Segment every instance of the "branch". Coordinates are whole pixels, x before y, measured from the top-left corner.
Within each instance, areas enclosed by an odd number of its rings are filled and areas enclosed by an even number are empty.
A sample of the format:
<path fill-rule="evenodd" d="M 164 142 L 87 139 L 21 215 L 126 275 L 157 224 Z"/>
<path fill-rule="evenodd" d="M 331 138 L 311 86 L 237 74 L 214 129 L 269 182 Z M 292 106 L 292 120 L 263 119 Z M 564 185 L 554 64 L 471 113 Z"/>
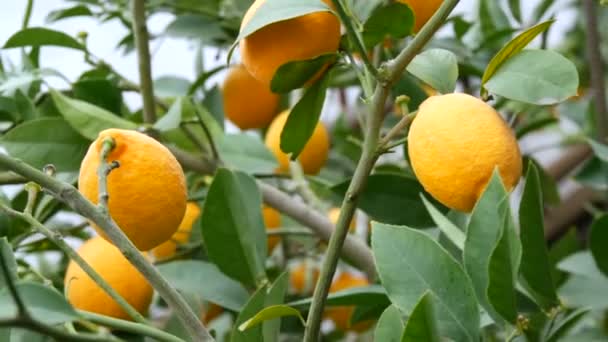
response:
<path fill-rule="evenodd" d="M 8 268 L 8 266 L 2 254 L 0 254 L 0 267 L 5 280 L 6 284 L 18 310 L 18 318 L 29 318 L 29 314 L 27 309 L 21 297 L 18 292 Z"/>
<path fill-rule="evenodd" d="M 16 174 L 12 172 L 0 172 L 0 185 L 7 185 L 22 184 L 27 182 L 27 180 L 19 175 Z"/>
<path fill-rule="evenodd" d="M 85 311 L 79 310 L 79 314 L 89 321 L 96 324 L 101 325 L 120 331 L 136 334 L 153 338 L 158 341 L 173 342 L 184 342 L 184 340 L 156 328 L 145 325 L 101 315 Z"/>
<path fill-rule="evenodd" d="M 141 90 L 143 101 L 143 117 L 145 123 L 152 124 L 156 121 L 156 116 L 154 95 L 152 78 L 151 73 L 151 69 L 149 45 L 149 37 L 146 24 L 145 4 L 145 0 L 132 0 L 133 26 L 133 30 L 138 59 Z"/>
<path fill-rule="evenodd" d="M 22 23 L 22 27 L 21 28 L 22 30 L 27 28 L 29 25 L 29 23 L 31 16 L 33 5 L 33 0 L 27 0 L 26 8 L 25 11 Z"/>
<path fill-rule="evenodd" d="M 81 334 L 72 334 L 55 327 L 49 326 L 36 320 L 30 319 L 14 318 L 16 319 L 0 320 L 0 328 L 5 327 L 17 327 L 39 333 L 53 338 L 57 341 L 68 342 L 122 342 L 122 340 L 108 336 L 108 337 L 91 334 L 79 333 Z"/>
<path fill-rule="evenodd" d="M 330 239 L 327 251 L 321 270 L 319 279 L 315 288 L 306 326 L 304 338 L 304 342 L 314 342 L 318 340 L 323 311 L 330 285 L 338 263 L 338 257 L 348 233 L 348 228 L 356 208 L 358 198 L 377 159 L 377 150 L 384 113 L 384 109 L 392 84 L 398 80 L 405 69 L 411 61 L 431 38 L 447 18 L 459 0 L 445 0 L 431 19 L 414 38 L 408 47 L 399 54 L 395 59 L 388 62 L 381 69 L 387 70 L 387 81 L 380 80 L 373 95 L 371 109 L 367 122 L 367 127 L 362 154 L 344 199 L 342 205 L 336 228 Z"/>
<path fill-rule="evenodd" d="M 83 216 L 88 218 L 104 231 L 109 238 L 148 281 L 165 301 L 172 307 L 194 340 L 201 341 L 214 341 L 201 323 L 197 316 L 179 294 L 158 271 L 136 248 L 111 218 L 99 211 L 97 207 L 81 195 L 78 190 L 70 184 L 59 181 L 43 173 L 21 161 L 12 158 L 4 154 L 0 154 L 0 166 L 19 174 L 37 183 L 47 190 L 59 200 L 64 202 L 76 212 Z"/>

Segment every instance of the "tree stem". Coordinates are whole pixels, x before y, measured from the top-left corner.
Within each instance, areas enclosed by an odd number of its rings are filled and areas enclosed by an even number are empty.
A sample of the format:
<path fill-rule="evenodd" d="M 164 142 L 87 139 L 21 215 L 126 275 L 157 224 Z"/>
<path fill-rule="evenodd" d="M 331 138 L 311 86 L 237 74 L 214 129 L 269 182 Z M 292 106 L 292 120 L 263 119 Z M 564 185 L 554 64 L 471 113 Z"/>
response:
<path fill-rule="evenodd" d="M 139 72 L 140 76 L 140 84 L 143 101 L 143 118 L 145 123 L 152 124 L 156 121 L 156 115 L 154 95 L 153 84 L 151 72 L 151 59 L 149 47 L 149 36 L 146 24 L 145 0 L 132 0 L 133 30 L 138 59 Z"/>

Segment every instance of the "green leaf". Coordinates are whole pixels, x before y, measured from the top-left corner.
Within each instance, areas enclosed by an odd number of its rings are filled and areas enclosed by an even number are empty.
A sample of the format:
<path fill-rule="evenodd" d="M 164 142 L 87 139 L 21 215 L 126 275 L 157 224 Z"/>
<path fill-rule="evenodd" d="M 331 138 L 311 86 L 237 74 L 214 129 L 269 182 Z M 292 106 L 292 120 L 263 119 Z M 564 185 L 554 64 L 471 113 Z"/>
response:
<path fill-rule="evenodd" d="M 166 98 L 171 97 L 175 97 L 186 96 L 191 86 L 191 82 L 186 79 L 180 77 L 172 76 L 163 76 L 154 80 L 154 86 L 155 94 L 160 97 Z"/>
<path fill-rule="evenodd" d="M 374 334 L 374 341 L 395 342 L 400 342 L 402 333 L 404 329 L 404 324 L 403 319 L 400 312 L 398 308 L 390 304 L 382 314 L 377 322 Z"/>
<path fill-rule="evenodd" d="M 577 173 L 574 178 L 577 182 L 583 185 L 591 188 L 598 191 L 604 191 L 608 190 L 608 181 L 607 164 L 603 162 L 597 157 L 593 157 L 587 162 L 584 165 Z"/>
<path fill-rule="evenodd" d="M 85 154 L 89 144 L 87 140 L 80 135 L 62 118 L 41 118 L 22 123 L 9 131 L 0 139 L 0 143 L 10 155 L 14 156 L 39 169 L 43 168 L 46 164 L 53 164 L 56 168 L 58 172 L 74 172 L 79 170 L 81 161 Z"/>
<path fill-rule="evenodd" d="M 578 309 L 566 314 L 565 317 L 559 317 L 551 328 L 546 334 L 543 341 L 550 342 L 557 342 L 562 340 L 568 333 L 590 310 L 587 308 L 581 308 L 583 309 Z"/>
<path fill-rule="evenodd" d="M 591 139 L 587 140 L 589 144 L 597 158 L 604 162 L 608 162 L 608 145 L 601 143 Z"/>
<path fill-rule="evenodd" d="M 567 257 L 562 260 L 557 264 L 557 268 L 563 271 L 574 275 L 578 275 L 590 278 L 601 280 L 608 280 L 608 279 L 597 266 L 597 265 L 590 251 L 582 251 L 573 254 Z"/>
<path fill-rule="evenodd" d="M 232 53 L 237 44 L 244 38 L 264 27 L 276 22 L 282 21 L 293 18 L 316 12 L 332 11 L 325 3 L 320 0 L 267 0 L 260 5 L 255 13 L 250 19 L 247 24 L 243 26 L 228 55 L 228 63 L 229 65 Z"/>
<path fill-rule="evenodd" d="M 271 286 L 266 296 L 264 306 L 266 307 L 280 305 L 284 303 L 289 284 L 288 272 L 283 272 L 274 282 Z M 264 338 L 264 342 L 278 342 L 281 329 L 281 320 L 270 320 L 264 322 L 262 329 Z"/>
<path fill-rule="evenodd" d="M 547 172 L 539 162 L 529 157 L 524 157 L 523 159 L 524 167 L 523 172 L 527 174 L 529 165 L 534 165 L 538 173 L 540 183 L 541 193 L 543 201 L 546 205 L 554 206 L 559 204 L 561 200 L 559 192 L 558 185 L 555 179 L 550 175 Z"/>
<path fill-rule="evenodd" d="M 366 21 L 363 27 L 363 39 L 367 47 L 372 47 L 381 42 L 387 37 L 391 37 L 396 39 L 403 38 L 411 34 L 414 22 L 414 14 L 408 5 L 396 1 L 385 6 L 377 7 Z"/>
<path fill-rule="evenodd" d="M 79 80 L 72 85 L 73 97 L 76 99 L 84 101 L 102 108 L 113 113 L 120 113 L 122 108 L 122 92 L 112 81 L 101 78 L 85 78 Z"/>
<path fill-rule="evenodd" d="M 579 77 L 575 65 L 568 59 L 554 51 L 542 50 L 525 50 L 506 61 L 496 73 L 485 84 L 485 88 L 492 93 L 513 100 L 539 105 L 549 105 L 561 102 L 572 96 L 576 95 L 579 84 Z"/>
<path fill-rule="evenodd" d="M 317 56 L 311 59 L 305 60 L 291 61 L 285 64 L 281 65 L 273 77 L 271 84 L 271 91 L 275 93 L 286 93 L 292 90 L 303 87 L 308 81 L 327 65 L 333 63 L 338 56 L 334 53 Z"/>
<path fill-rule="evenodd" d="M 175 20 L 169 24 L 165 30 L 165 34 L 170 37 L 192 39 L 199 41 L 206 45 L 216 45 L 219 43 L 227 42 L 231 38 L 222 27 L 222 22 L 210 16 L 197 14 L 181 14 L 175 18 Z"/>
<path fill-rule="evenodd" d="M 608 248 L 607 250 L 608 242 L 608 215 L 604 215 L 596 219 L 593 223 L 590 230 L 589 245 L 591 253 L 593 256 L 598 268 L 608 277 Z"/>
<path fill-rule="evenodd" d="M 79 16 L 92 16 L 93 14 L 87 6 L 83 5 L 75 5 L 77 6 L 50 11 L 45 20 L 46 23 L 53 23 L 62 19 L 74 17 Z"/>
<path fill-rule="evenodd" d="M 138 126 L 134 123 L 123 119 L 101 108 L 83 101 L 72 99 L 55 90 L 51 90 L 51 94 L 56 106 L 59 111 L 70 125 L 83 136 L 91 140 L 97 139 L 98 133 L 106 129 L 115 128 L 135 130 Z"/>
<path fill-rule="evenodd" d="M 378 285 L 371 285 L 364 287 L 357 287 L 331 293 L 327 296 L 326 306 L 373 306 L 377 305 L 386 307 L 391 304 L 383 287 Z M 296 307 L 305 310 L 310 306 L 313 298 L 308 298 L 288 303 L 289 306 Z"/>
<path fill-rule="evenodd" d="M 372 247 L 380 279 L 391 301 L 405 314 L 411 314 L 422 296 L 428 291 L 435 301 L 441 335 L 460 341 L 479 341 L 479 324 L 480 320 L 478 306 L 473 288 L 468 278 L 459 264 L 443 248 L 424 233 L 405 227 L 392 226 L 373 222 L 372 235 Z"/>
<path fill-rule="evenodd" d="M 465 241 L 465 235 L 460 228 L 450 221 L 442 212 L 435 208 L 435 207 L 425 196 L 421 194 L 420 197 L 421 197 L 426 208 L 433 220 L 437 226 L 446 236 L 458 249 L 463 250 Z"/>
<path fill-rule="evenodd" d="M 429 215 L 424 205 L 420 200 L 420 194 L 427 195 L 422 186 L 413 178 L 392 174 L 373 174 L 368 179 L 365 187 L 359 197 L 359 207 L 367 213 L 373 220 L 385 223 L 410 226 L 416 228 L 425 228 L 434 226 L 434 222 Z M 345 196 L 350 180 L 331 187 L 333 192 L 340 195 Z M 448 210 L 434 199 L 430 202 L 441 212 L 445 212 Z"/>
<path fill-rule="evenodd" d="M 408 319 L 402 338 L 401 342 L 415 342 L 420 341 L 437 342 L 441 341 L 437 325 L 437 320 L 431 292 L 426 291 L 418 302 Z"/>
<path fill-rule="evenodd" d="M 520 235 L 523 255 L 520 270 L 524 285 L 542 307 L 547 311 L 559 303 L 551 274 L 551 265 L 549 261 L 548 251 L 544 236 L 544 208 L 542 199 L 540 179 L 539 174 L 535 165 L 530 162 L 526 177 L 526 182 L 519 209 Z"/>
<path fill-rule="evenodd" d="M 235 320 L 230 338 L 230 342 L 247 342 L 264 341 L 263 328 L 259 325 L 245 331 L 241 331 L 238 327 L 251 317 L 264 308 L 268 289 L 267 285 L 266 285 L 259 288 L 251 297 L 245 306 L 240 312 Z"/>
<path fill-rule="evenodd" d="M 486 84 L 502 66 L 508 60 L 519 53 L 532 41 L 540 34 L 548 29 L 553 24 L 554 20 L 550 20 L 536 25 L 524 31 L 514 38 L 501 49 L 492 59 L 488 65 L 482 77 L 482 95 L 484 98 L 486 93 L 484 88 Z"/>
<path fill-rule="evenodd" d="M 608 296 L 605 295 L 608 293 L 608 278 L 604 277 L 603 279 L 578 275 L 571 275 L 563 285 L 559 289 L 558 293 L 563 305 L 567 307 L 586 307 L 595 310 L 603 310 L 608 309 Z"/>
<path fill-rule="evenodd" d="M 203 236 L 209 259 L 218 266 L 223 273 L 249 286 L 256 286 L 266 279 L 264 263 L 267 251 L 266 233 L 261 211 L 262 205 L 261 196 L 254 179 L 246 174 L 238 171 L 233 172 L 222 168 L 217 171 L 206 198 L 201 221 Z"/>
<path fill-rule="evenodd" d="M 256 326 L 266 321 L 275 319 L 287 316 L 294 316 L 298 318 L 304 327 L 306 323 L 298 310 L 286 305 L 276 305 L 267 307 L 258 312 L 256 315 L 239 325 L 238 329 L 241 331 L 244 331 L 251 328 Z"/>
<path fill-rule="evenodd" d="M 13 251 L 6 237 L 2 237 L 0 240 L 0 256 L 4 261 L 5 265 L 7 266 L 10 279 L 14 282 L 17 280 L 17 265 L 14 256 Z M 7 283 L 6 278 L 5 272 L 0 269 L 0 291 L 2 291 L 5 287 Z"/>
<path fill-rule="evenodd" d="M 42 323 L 49 325 L 55 325 L 80 319 L 75 310 L 68 304 L 62 294 L 52 288 L 46 287 L 38 283 L 26 282 L 16 284 L 17 291 L 32 317 Z M 0 319 L 11 319 L 16 317 L 17 313 L 17 308 L 13 298 L 7 287 L 0 291 Z"/>
<path fill-rule="evenodd" d="M 452 93 L 454 91 L 459 74 L 457 57 L 450 51 L 442 49 L 430 49 L 421 53 L 414 58 L 406 70 L 442 94 Z"/>
<path fill-rule="evenodd" d="M 32 46 L 56 46 L 76 49 L 81 50 L 85 50 L 85 47 L 72 37 L 62 32 L 40 27 L 30 27 L 17 32 L 10 37 L 3 46 L 3 49 Z"/>
<path fill-rule="evenodd" d="M 276 169 L 278 164 L 275 157 L 259 139 L 248 134 L 243 133 L 241 134 L 229 134 L 216 141 L 218 149 L 223 161 L 229 166 L 250 174 L 263 173 L 273 173 Z"/>
<path fill-rule="evenodd" d="M 156 129 L 161 132 L 164 132 L 179 128 L 182 118 L 182 104 L 184 100 L 180 97 L 181 98 L 176 99 L 171 106 L 165 115 L 160 118 L 153 126 Z"/>
<path fill-rule="evenodd" d="M 16 106 L 21 118 L 25 121 L 27 121 L 38 117 L 39 115 L 32 100 L 25 95 L 21 90 L 17 89 L 15 92 L 15 102 Z"/>
<path fill-rule="evenodd" d="M 246 289 L 239 283 L 230 278 L 223 273 L 214 265 L 205 261 L 191 260 L 182 260 L 164 264 L 158 266 L 160 272 L 170 283 L 174 287 L 180 291 L 200 296 L 200 298 L 206 300 L 233 311 L 240 311 L 244 306 L 248 299 L 249 295 Z"/>
<path fill-rule="evenodd" d="M 281 140 L 280 147 L 283 152 L 291 155 L 291 159 L 295 160 L 304 148 L 312 135 L 319 121 L 320 115 L 324 104 L 331 73 L 328 72 L 319 80 L 307 89 L 304 95 L 293 108 L 290 112 L 286 123 L 281 133 Z"/>
<path fill-rule="evenodd" d="M 520 0 L 510 0 L 508 1 L 509 7 L 513 16 L 517 21 L 521 23 L 522 21 L 521 11 L 521 7 Z"/>

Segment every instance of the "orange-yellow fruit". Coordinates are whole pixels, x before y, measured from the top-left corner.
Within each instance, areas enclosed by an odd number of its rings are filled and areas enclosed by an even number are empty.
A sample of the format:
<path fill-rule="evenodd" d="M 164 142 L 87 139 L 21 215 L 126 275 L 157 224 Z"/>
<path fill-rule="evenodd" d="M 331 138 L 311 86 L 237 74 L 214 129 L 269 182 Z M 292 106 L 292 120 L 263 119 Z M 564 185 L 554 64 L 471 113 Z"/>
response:
<path fill-rule="evenodd" d="M 107 179 L 107 187 L 109 195 L 108 209 L 111 216 L 138 249 L 145 251 L 153 248 L 170 239 L 177 229 L 185 213 L 187 198 L 187 193 L 185 177 L 181 166 L 168 149 L 154 139 L 136 131 L 116 129 L 110 129 L 100 132 L 98 137 L 90 146 L 81 164 L 78 186 L 81 193 L 93 203 L 98 203 L 98 177 L 97 172 L 100 162 L 100 152 L 104 140 L 109 137 L 114 139 L 115 147 L 106 160 L 119 162 L 120 166 L 111 171 Z M 105 236 L 102 230 L 93 225 L 100 235 Z"/>
<path fill-rule="evenodd" d="M 413 12 L 415 17 L 414 32 L 418 32 L 424 25 L 433 15 L 442 4 L 443 0 L 399 0 L 397 1 L 409 5 Z"/>
<path fill-rule="evenodd" d="M 336 52 L 339 47 L 341 34 L 340 29 L 340 23 L 337 17 L 329 11 L 321 11 L 273 23 L 264 27 L 241 40 L 240 49 L 243 63 L 253 76 L 269 88 L 273 77 L 279 67 L 291 61 L 306 60 L 325 54 Z M 266 0 L 256 0 L 246 12 L 241 25 L 242 30 Z M 324 0 L 325 3 L 331 6 L 331 0 Z"/>
<path fill-rule="evenodd" d="M 325 317 L 333 321 L 337 329 L 341 331 L 351 331 L 362 332 L 368 330 L 373 325 L 373 321 L 364 321 L 351 325 L 350 321 L 355 308 L 354 306 L 344 306 L 342 307 L 328 307 L 325 313 Z M 346 272 L 344 272 L 335 279 L 330 288 L 329 292 L 332 293 L 352 288 L 368 286 L 369 282 L 366 278 Z"/>
<path fill-rule="evenodd" d="M 302 262 L 292 269 L 290 273 L 290 282 L 291 286 L 295 293 L 302 295 L 306 293 L 311 291 L 315 286 L 319 277 L 320 271 L 315 267 L 310 267 L 306 262 Z"/>
<path fill-rule="evenodd" d="M 338 208 L 333 208 L 329 210 L 328 216 L 331 222 L 335 225 L 336 225 L 340 214 L 340 209 Z M 356 221 L 354 217 L 353 218 L 349 226 L 349 231 L 353 233 L 356 229 Z"/>
<path fill-rule="evenodd" d="M 207 325 L 212 321 L 222 314 L 224 311 L 224 309 L 218 305 L 213 303 L 209 303 L 206 309 L 202 312 L 200 317 L 202 322 L 206 325 Z"/>
<path fill-rule="evenodd" d="M 223 84 L 223 97 L 224 111 L 227 118 L 242 130 L 266 127 L 272 120 L 276 113 L 279 102 L 279 96 L 271 92 L 269 88 L 256 79 L 247 71 L 243 65 L 239 65 L 230 69 Z"/>
<path fill-rule="evenodd" d="M 110 286 L 141 314 L 145 314 L 152 300 L 153 290 L 144 277 L 129 262 L 114 245 L 99 237 L 95 237 L 85 242 L 77 252 Z M 130 316 L 72 260 L 68 266 L 65 277 L 65 290 L 67 299 L 75 308 L 121 319 L 131 320 Z"/>
<path fill-rule="evenodd" d="M 311 137 L 303 149 L 298 158 L 298 159 L 305 174 L 317 174 L 324 165 L 327 160 L 329 153 L 329 135 L 323 123 L 319 121 Z M 268 148 L 272 151 L 279 163 L 278 172 L 288 172 L 289 168 L 289 156 L 282 151 L 280 147 L 281 135 L 284 126 L 285 126 L 289 113 L 288 111 L 284 111 L 276 117 L 269 127 L 266 134 L 265 143 Z"/>
<path fill-rule="evenodd" d="M 197 219 L 200 218 L 201 210 L 196 202 L 188 202 L 186 208 L 185 214 L 182 221 L 177 230 L 171 238 L 171 239 L 154 248 L 151 253 L 158 259 L 165 259 L 174 255 L 178 246 L 187 243 L 189 240 L 192 228 Z"/>
<path fill-rule="evenodd" d="M 471 211 L 490 179 L 497 166 L 505 186 L 509 191 L 518 183 L 522 170 L 522 159 L 517 142 L 512 132 L 505 122 L 493 108 L 481 100 L 466 94 L 449 94 L 430 97 L 420 105 L 418 113 L 410 129 L 408 137 L 408 151 L 413 170 L 426 191 L 443 204 L 451 208 L 466 212 Z"/>
<path fill-rule="evenodd" d="M 270 207 L 264 206 L 262 210 L 263 217 L 265 226 L 267 231 L 272 230 L 279 228 L 281 225 L 281 220 L 280 213 L 274 209 Z M 271 252 L 281 240 L 280 237 L 275 235 L 276 236 L 269 236 L 267 240 L 268 246 L 268 252 Z"/>

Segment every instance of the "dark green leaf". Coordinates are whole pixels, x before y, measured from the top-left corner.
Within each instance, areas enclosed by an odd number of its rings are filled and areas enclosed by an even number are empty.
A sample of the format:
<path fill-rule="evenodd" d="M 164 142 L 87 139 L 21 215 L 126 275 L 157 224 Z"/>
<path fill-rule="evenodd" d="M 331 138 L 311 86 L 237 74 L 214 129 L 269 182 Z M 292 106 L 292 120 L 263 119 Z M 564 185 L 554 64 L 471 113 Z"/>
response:
<path fill-rule="evenodd" d="M 419 183 L 415 179 L 407 177 L 391 174 L 374 174 L 369 177 L 366 185 L 359 198 L 359 207 L 367 213 L 373 220 L 385 223 L 410 226 L 416 228 L 425 228 L 434 226 L 434 223 L 420 199 L 421 194 L 430 198 Z M 350 180 L 333 187 L 332 190 L 336 193 L 345 196 Z M 445 213 L 448 210 L 438 202 L 431 200 L 431 203 L 441 212 Z"/>
<path fill-rule="evenodd" d="M 396 39 L 405 37 L 412 33 L 414 21 L 414 16 L 409 6 L 405 4 L 397 2 L 392 2 L 385 6 L 382 6 L 375 9 L 365 23 L 363 29 L 363 39 L 367 47 L 372 47 L 381 42 L 388 37 L 396 38 Z"/>
<path fill-rule="evenodd" d="M 534 165 L 538 173 L 540 184 L 541 189 L 541 193 L 543 201 L 546 205 L 554 206 L 559 204 L 561 200 L 556 180 L 550 175 L 547 172 L 539 162 L 529 157 L 524 157 L 523 161 L 524 163 L 524 168 L 523 172 L 527 174 L 529 165 Z"/>
<path fill-rule="evenodd" d="M 263 329 L 260 325 L 253 327 L 242 332 L 238 327 L 265 307 L 265 304 L 268 288 L 267 286 L 262 286 L 252 295 L 243 309 L 238 315 L 234 324 L 230 339 L 231 342 L 247 342 L 264 341 Z"/>
<path fill-rule="evenodd" d="M 324 54 L 308 60 L 292 61 L 285 64 L 281 65 L 273 77 L 271 84 L 271 91 L 277 93 L 286 93 L 292 90 L 297 89 L 302 87 L 318 73 L 329 64 L 333 63 L 337 57 L 336 54 Z"/>
<path fill-rule="evenodd" d="M 522 21 L 521 11 L 521 7 L 520 0 L 510 0 L 508 1 L 509 7 L 513 16 L 517 21 L 521 23 Z"/>
<path fill-rule="evenodd" d="M 324 104 L 330 77 L 329 71 L 319 80 L 307 89 L 304 95 L 293 108 L 290 112 L 286 123 L 281 134 L 281 140 L 280 147 L 283 152 L 291 155 L 291 159 L 295 160 L 304 148 L 312 135 L 319 121 L 320 115 Z"/>
<path fill-rule="evenodd" d="M 54 325 L 72 321 L 79 319 L 79 317 L 74 309 L 68 304 L 63 295 L 54 289 L 42 285 L 37 283 L 24 282 L 17 284 L 17 290 L 26 307 L 33 318 L 45 324 Z M 4 288 L 0 293 L 0 319 L 11 319 L 17 316 L 17 308 L 8 288 Z"/>
<path fill-rule="evenodd" d="M 81 50 L 85 50 L 85 47 L 72 37 L 62 32 L 40 27 L 30 27 L 17 32 L 10 37 L 3 46 L 4 49 L 31 46 L 57 46 Z"/>
<path fill-rule="evenodd" d="M 458 77 L 458 63 L 457 58 L 451 51 L 440 49 L 429 49 L 417 55 L 407 67 L 407 71 L 438 91 L 443 94 L 451 93 L 454 91 Z"/>
<path fill-rule="evenodd" d="M 273 173 L 276 169 L 278 164 L 276 159 L 260 139 L 247 134 L 230 134 L 225 136 L 217 142 L 217 147 L 221 156 L 223 161 L 228 165 L 242 171 L 250 174 L 263 173 Z"/>
<path fill-rule="evenodd" d="M 557 342 L 562 340 L 568 333 L 590 310 L 586 308 L 582 308 L 571 312 L 566 314 L 565 317 L 560 317 L 556 318 L 555 325 L 552 325 L 550 330 L 547 333 L 543 340 L 547 342 Z"/>
<path fill-rule="evenodd" d="M 22 160 L 31 165 L 39 169 L 48 164 L 53 164 L 59 172 L 74 172 L 79 170 L 81 161 L 88 147 L 89 143 L 64 120 L 60 118 L 41 118 L 28 121 L 12 129 L 1 138 L 0 143 L 7 151 L 11 155 Z"/>
<path fill-rule="evenodd" d="M 400 342 L 402 333 L 404 328 L 404 324 L 403 319 L 400 312 L 398 308 L 392 305 L 390 305 L 382 314 L 379 319 L 375 329 L 374 336 L 374 341 L 395 342 Z"/>
<path fill-rule="evenodd" d="M 539 174 L 534 164 L 529 164 L 526 178 L 526 182 L 520 205 L 519 213 L 520 231 L 520 238 L 522 246 L 522 261 L 520 270 L 524 283 L 528 290 L 542 307 L 547 310 L 559 303 L 553 281 L 550 274 L 551 266 L 549 260 L 547 247 L 544 236 L 544 208 L 542 198 Z"/>
<path fill-rule="evenodd" d="M 83 5 L 77 5 L 72 7 L 56 10 L 50 11 L 45 20 L 48 23 L 52 23 L 58 21 L 62 19 L 74 17 L 79 16 L 92 16 L 93 14 L 87 6 Z"/>
<path fill-rule="evenodd" d="M 409 317 L 402 337 L 402 342 L 416 342 L 420 341 L 437 342 L 441 341 L 437 325 L 437 320 L 433 300 L 431 293 L 427 291 L 422 296 Z"/>
<path fill-rule="evenodd" d="M 474 291 L 470 281 L 459 264 L 440 246 L 426 234 L 406 227 L 392 226 L 373 222 L 372 235 L 372 249 L 374 254 L 379 276 L 393 304 L 406 314 L 411 314 L 422 296 L 428 291 L 432 296 L 435 302 L 441 335 L 460 341 L 478 341 L 480 320 L 478 306 Z"/>
<path fill-rule="evenodd" d="M 99 78 L 85 78 L 74 83 L 72 87 L 74 98 L 90 103 L 113 113 L 120 113 L 122 105 L 122 94 L 120 89 L 110 80 Z"/>
<path fill-rule="evenodd" d="M 598 268 L 608 277 L 608 216 L 605 215 L 595 220 L 591 227 L 589 241 L 590 249 Z"/>
<path fill-rule="evenodd" d="M 219 169 L 210 187 L 206 198 L 201 221 L 203 237 L 210 260 L 216 264 L 222 272 L 235 279 L 250 286 L 255 286 L 266 279 L 264 263 L 267 251 L 266 233 L 261 211 L 262 206 L 261 197 L 254 179 L 240 171 L 233 172 L 226 169 Z"/>
<path fill-rule="evenodd" d="M 17 266 L 12 249 L 6 237 L 0 237 L 0 256 L 4 261 L 5 265 L 7 266 L 10 279 L 14 282 L 17 280 Z M 6 286 L 7 282 L 5 273 L 0 269 L 0 292 Z"/>
<path fill-rule="evenodd" d="M 181 291 L 200 296 L 200 298 L 214 303 L 222 307 L 235 311 L 240 311 L 243 307 L 248 299 L 249 295 L 246 289 L 242 285 L 223 274 L 216 266 L 208 262 L 193 260 L 183 260 L 159 265 L 159 270 L 172 286 Z"/>
<path fill-rule="evenodd" d="M 34 119 L 38 117 L 39 115 L 32 100 L 25 95 L 21 90 L 17 89 L 14 97 L 16 106 L 22 120 L 26 121 Z"/>
<path fill-rule="evenodd" d="M 358 287 L 335 292 L 328 295 L 326 302 L 326 306 L 367 306 L 382 305 L 386 304 L 385 307 L 390 305 L 386 292 L 382 286 L 376 285 L 372 285 L 365 287 Z M 306 310 L 311 303 L 311 298 L 308 298 L 288 303 L 288 305 Z"/>

